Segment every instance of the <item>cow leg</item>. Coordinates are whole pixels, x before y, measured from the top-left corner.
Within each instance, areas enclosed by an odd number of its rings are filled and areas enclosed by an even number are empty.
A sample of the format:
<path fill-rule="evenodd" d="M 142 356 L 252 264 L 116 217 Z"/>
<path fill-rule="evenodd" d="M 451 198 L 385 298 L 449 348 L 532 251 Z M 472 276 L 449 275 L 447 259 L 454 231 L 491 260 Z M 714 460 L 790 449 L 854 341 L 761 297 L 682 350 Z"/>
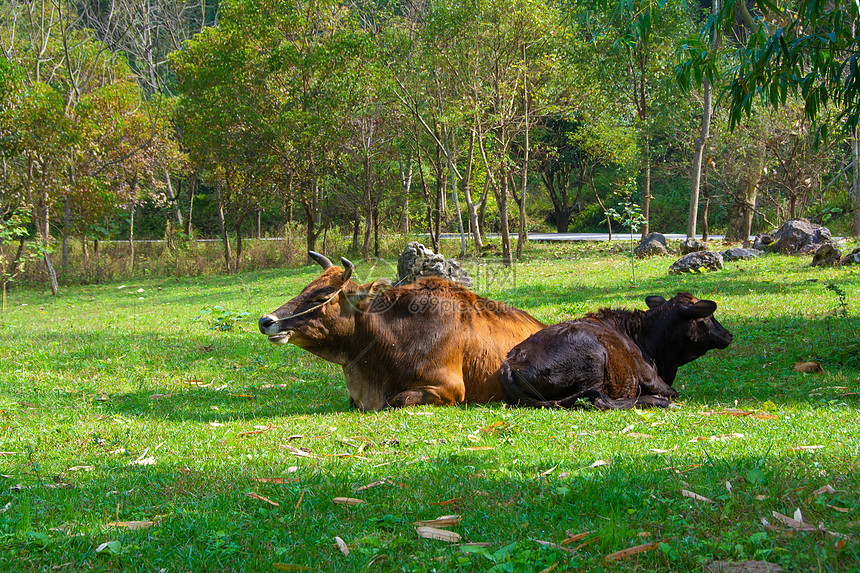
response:
<path fill-rule="evenodd" d="M 679 393 L 669 385 L 664 382 L 659 376 L 654 376 L 653 378 L 647 379 L 641 379 L 639 382 L 639 387 L 641 395 L 653 395 L 664 396 L 668 398 L 677 398 Z"/>
<path fill-rule="evenodd" d="M 670 403 L 668 399 L 654 395 L 642 395 L 635 399 L 636 406 L 641 407 L 651 407 L 672 408 L 676 407 Z"/>
<path fill-rule="evenodd" d="M 403 391 L 391 397 L 387 400 L 387 406 L 396 408 L 417 405 L 453 405 L 463 401 L 465 396 L 465 389 L 461 380 L 457 383 L 446 383 L 435 385 L 430 385 L 413 388 Z"/>

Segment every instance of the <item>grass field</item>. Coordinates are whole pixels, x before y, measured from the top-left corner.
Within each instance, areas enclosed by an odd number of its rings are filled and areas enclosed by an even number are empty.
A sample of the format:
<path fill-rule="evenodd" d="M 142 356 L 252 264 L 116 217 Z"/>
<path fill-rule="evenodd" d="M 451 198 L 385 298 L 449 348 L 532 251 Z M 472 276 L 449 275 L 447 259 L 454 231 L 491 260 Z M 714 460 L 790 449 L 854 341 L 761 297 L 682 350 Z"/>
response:
<path fill-rule="evenodd" d="M 13 290 L 0 329 L 0 571 L 595 571 L 709 571 L 716 561 L 769 561 L 791 571 L 860 570 L 860 268 L 810 269 L 809 258 L 774 256 L 727 265 L 720 273 L 670 277 L 666 271 L 674 257 L 638 261 L 632 285 L 629 259 L 613 251 L 554 245 L 535 248 L 512 272 L 491 263 L 467 262 L 481 294 L 514 304 L 550 324 L 606 306 L 644 309 L 644 296 L 685 290 L 718 302 L 717 318 L 736 336 L 731 346 L 681 368 L 675 386 L 681 393 L 678 409 L 615 412 L 514 409 L 497 404 L 443 408 L 423 407 L 363 414 L 350 409 L 340 369 L 296 348 L 271 346 L 256 329 L 256 319 L 292 297 L 319 272 L 318 266 L 208 278 L 166 278 L 65 288 L 57 299 L 34 287 Z M 415 523 L 452 515 L 458 541 L 421 538 Z M 393 262 L 360 263 L 355 273 L 362 279 L 393 275 Z M 797 373 L 792 366 L 805 360 L 821 363 L 822 373 Z M 611 561 L 605 557 L 637 545 L 647 550 Z"/>

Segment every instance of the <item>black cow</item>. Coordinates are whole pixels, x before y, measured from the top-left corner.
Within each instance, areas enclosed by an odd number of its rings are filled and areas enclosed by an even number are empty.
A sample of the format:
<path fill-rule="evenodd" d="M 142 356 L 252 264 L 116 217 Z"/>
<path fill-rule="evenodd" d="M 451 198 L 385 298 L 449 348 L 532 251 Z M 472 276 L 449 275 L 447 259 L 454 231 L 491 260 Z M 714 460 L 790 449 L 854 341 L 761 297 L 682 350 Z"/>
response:
<path fill-rule="evenodd" d="M 727 348 L 733 337 L 713 316 L 718 304 L 708 300 L 700 300 L 687 293 L 681 293 L 668 301 L 659 295 L 646 297 L 647 311 L 603 309 L 577 320 L 564 322 L 544 328 L 513 348 L 499 370 L 499 379 L 508 404 L 542 407 L 573 407 L 581 399 L 589 400 L 598 409 L 616 409 L 649 406 L 669 407 L 669 399 L 677 397 L 677 392 L 671 387 L 679 367 L 703 355 L 710 350 Z"/>

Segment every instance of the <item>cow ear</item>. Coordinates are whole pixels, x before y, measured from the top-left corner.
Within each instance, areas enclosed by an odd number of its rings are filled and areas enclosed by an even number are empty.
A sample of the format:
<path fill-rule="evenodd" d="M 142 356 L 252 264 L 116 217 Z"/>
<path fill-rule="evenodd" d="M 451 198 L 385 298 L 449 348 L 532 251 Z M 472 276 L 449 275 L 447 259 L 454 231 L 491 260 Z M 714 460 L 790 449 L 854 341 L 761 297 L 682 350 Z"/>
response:
<path fill-rule="evenodd" d="M 367 285 L 363 285 L 356 291 L 348 295 L 350 303 L 355 306 L 365 301 L 371 300 L 380 295 L 393 286 L 392 280 L 387 279 L 378 279 Z"/>
<path fill-rule="evenodd" d="M 717 308 L 717 303 L 709 300 L 698 300 L 696 303 L 682 307 L 683 316 L 694 319 L 704 318 L 713 314 Z"/>
<path fill-rule="evenodd" d="M 666 302 L 666 300 L 664 297 L 657 295 L 654 295 L 646 297 L 645 301 L 648 308 L 652 309 L 660 306 Z"/>

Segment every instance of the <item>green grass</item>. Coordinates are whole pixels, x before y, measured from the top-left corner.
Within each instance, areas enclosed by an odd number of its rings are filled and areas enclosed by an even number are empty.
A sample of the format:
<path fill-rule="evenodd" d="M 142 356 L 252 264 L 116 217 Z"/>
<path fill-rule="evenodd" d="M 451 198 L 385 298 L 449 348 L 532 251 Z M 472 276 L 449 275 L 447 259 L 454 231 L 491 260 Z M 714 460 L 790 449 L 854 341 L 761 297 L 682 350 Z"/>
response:
<path fill-rule="evenodd" d="M 319 272 L 315 267 L 206 278 L 148 278 L 132 282 L 65 288 L 56 299 L 33 287 L 13 291 L 0 328 L 0 571 L 364 571 L 534 571 L 551 570 L 696 571 L 708 560 L 768 560 L 790 570 L 850 571 L 860 566 L 860 268 L 812 269 L 807 258 L 773 256 L 729 265 L 719 273 L 678 277 L 665 274 L 672 257 L 637 262 L 637 285 L 631 285 L 629 260 L 616 249 L 535 245 L 512 273 L 486 262 L 467 262 L 481 293 L 519 306 L 546 322 L 565 320 L 604 306 L 644 308 L 644 296 L 687 290 L 718 302 L 717 318 L 736 335 L 733 344 L 682 368 L 674 385 L 682 393 L 677 410 L 611 412 L 513 409 L 498 405 L 411 409 L 365 414 L 350 410 L 340 369 L 292 346 L 274 347 L 256 331 L 256 319 L 291 298 Z M 414 521 L 457 513 L 462 522 L 452 527 L 470 547 L 417 537 Z M 798 508 L 806 522 L 845 536 L 789 531 L 771 512 L 792 516 Z M 663 542 L 657 548 L 608 565 L 605 555 L 648 542 Z M 390 276 L 392 262 L 358 264 L 358 277 Z M 812 360 L 824 366 L 823 374 L 794 372 L 793 363 Z M 151 520 L 152 526 L 132 531 L 109 523 Z M 572 534 L 592 532 L 561 550 L 538 542 L 560 544 Z M 335 504 L 335 497 L 362 498 L 362 505 Z M 683 489 L 711 499 L 712 504 L 683 497 Z M 350 547 L 349 557 L 337 550 L 336 535 Z M 744 417 L 723 413 L 731 408 L 755 413 Z M 253 478 L 283 478 L 283 483 L 259 482 Z M 828 484 L 836 493 L 812 494 Z"/>

